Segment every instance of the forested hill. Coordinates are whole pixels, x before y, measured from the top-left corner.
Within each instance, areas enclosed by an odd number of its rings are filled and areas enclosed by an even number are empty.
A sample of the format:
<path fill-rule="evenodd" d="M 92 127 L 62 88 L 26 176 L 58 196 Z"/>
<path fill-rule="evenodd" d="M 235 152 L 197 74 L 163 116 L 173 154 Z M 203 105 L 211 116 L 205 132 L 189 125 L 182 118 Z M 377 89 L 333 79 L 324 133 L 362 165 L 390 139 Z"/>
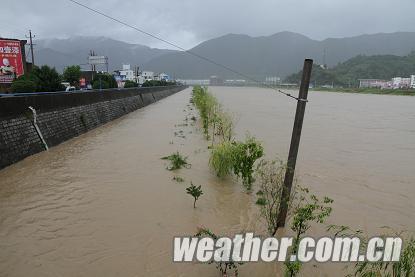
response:
<path fill-rule="evenodd" d="M 325 69 L 315 64 L 313 68 L 311 80 L 312 84 L 317 84 L 318 86 L 334 84 L 336 86 L 342 86 L 346 87 L 350 85 L 355 87 L 358 83 L 358 79 L 383 79 L 388 80 L 394 77 L 408 77 L 411 75 L 415 75 L 415 50 L 406 56 L 384 55 L 365 56 L 360 55 L 350 59 L 331 68 Z M 286 78 L 286 82 L 293 83 L 299 83 L 300 81 L 302 72 L 300 72 L 290 75 Z"/>

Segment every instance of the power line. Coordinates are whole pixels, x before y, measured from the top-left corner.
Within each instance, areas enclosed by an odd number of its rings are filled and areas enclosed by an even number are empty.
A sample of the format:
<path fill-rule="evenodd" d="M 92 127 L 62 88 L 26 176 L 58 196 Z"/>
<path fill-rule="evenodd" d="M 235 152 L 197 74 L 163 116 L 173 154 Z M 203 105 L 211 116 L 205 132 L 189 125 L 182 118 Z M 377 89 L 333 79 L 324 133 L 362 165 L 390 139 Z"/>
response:
<path fill-rule="evenodd" d="M 93 12 L 107 18 L 120 24 L 135 30 L 162 42 L 163 42 L 188 54 L 225 69 L 248 80 L 252 81 L 258 84 L 264 85 L 266 87 L 274 90 L 282 94 L 295 99 L 298 101 L 308 101 L 305 99 L 301 99 L 291 95 L 291 94 L 278 90 L 273 87 L 267 85 L 247 75 L 227 66 L 217 62 L 213 60 L 186 49 L 176 44 L 166 40 L 158 36 L 151 33 L 129 24 L 121 20 L 111 16 L 105 13 L 90 7 L 75 0 L 67 0 L 77 5 Z"/>

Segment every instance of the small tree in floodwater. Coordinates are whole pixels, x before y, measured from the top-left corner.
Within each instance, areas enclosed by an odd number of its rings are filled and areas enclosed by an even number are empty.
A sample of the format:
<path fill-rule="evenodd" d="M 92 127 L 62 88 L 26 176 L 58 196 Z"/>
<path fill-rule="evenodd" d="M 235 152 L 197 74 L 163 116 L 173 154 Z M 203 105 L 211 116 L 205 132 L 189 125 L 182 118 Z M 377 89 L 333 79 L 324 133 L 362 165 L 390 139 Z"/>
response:
<path fill-rule="evenodd" d="M 243 263 L 241 262 L 236 262 L 231 260 L 226 262 L 225 261 L 221 262 L 216 262 L 216 267 L 220 272 L 223 277 L 230 277 L 233 270 L 234 277 L 238 277 L 239 276 L 238 267 L 239 265 L 243 265 Z M 200 227 L 199 226 L 197 234 L 194 236 L 199 237 L 209 237 L 216 241 L 219 237 L 210 230 L 206 228 Z M 212 264 L 213 262 L 214 261 L 210 261 L 207 263 Z"/>
<path fill-rule="evenodd" d="M 260 206 L 260 213 L 267 223 L 267 227 L 269 235 L 274 236 L 278 229 L 278 220 L 280 211 L 281 197 L 284 186 L 284 182 L 286 167 L 281 161 L 274 160 L 272 161 L 261 160 L 256 169 L 255 174 L 256 180 L 259 186 L 259 189 L 257 193 L 258 198 L 256 204 Z M 288 215 L 291 215 L 293 201 L 296 197 L 297 189 L 298 187 L 296 181 L 294 180 L 288 207 Z"/>
<path fill-rule="evenodd" d="M 243 184 L 247 190 L 251 190 L 254 180 L 253 176 L 254 170 L 254 163 L 265 154 L 262 145 L 253 137 L 249 137 L 243 142 L 234 142 L 234 150 L 233 160 L 234 158 L 233 166 L 233 170 L 235 175 L 242 178 Z"/>
<path fill-rule="evenodd" d="M 333 200 L 325 196 L 322 200 L 318 199 L 316 195 L 311 194 L 307 188 L 301 188 L 299 191 L 298 202 L 294 208 L 291 226 L 292 231 L 294 231 L 295 235 L 293 245 L 290 250 L 290 255 L 287 256 L 296 255 L 298 251 L 299 243 L 302 237 L 310 228 L 312 222 L 322 224 L 331 213 Z M 285 263 L 286 268 L 285 275 L 292 277 L 297 275 L 301 269 L 301 262 L 297 261 L 293 262 L 287 260 Z"/>
<path fill-rule="evenodd" d="M 193 196 L 194 200 L 194 208 L 196 208 L 196 202 L 203 193 L 202 188 L 201 190 L 201 185 L 197 186 L 195 186 L 191 181 L 191 185 L 187 188 L 186 189 L 186 193 L 192 196 Z"/>

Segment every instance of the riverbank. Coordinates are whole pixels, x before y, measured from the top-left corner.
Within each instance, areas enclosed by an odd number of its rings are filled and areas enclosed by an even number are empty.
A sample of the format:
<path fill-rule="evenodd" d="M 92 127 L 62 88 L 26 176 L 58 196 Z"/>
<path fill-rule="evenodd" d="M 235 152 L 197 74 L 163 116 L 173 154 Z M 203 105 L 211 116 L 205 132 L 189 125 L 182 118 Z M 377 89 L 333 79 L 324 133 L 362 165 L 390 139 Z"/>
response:
<path fill-rule="evenodd" d="M 10 165 L 27 157 L 59 144 L 74 137 L 78 136 L 115 119 L 167 97 L 186 88 L 185 86 L 168 86 L 164 87 L 138 88 L 119 90 L 94 91 L 86 92 L 61 93 L 28 94 L 0 98 L 0 169 Z"/>
<path fill-rule="evenodd" d="M 394 89 L 387 89 L 367 88 L 313 88 L 315 89 L 311 89 L 311 91 L 334 92 L 343 93 L 352 93 L 369 94 L 390 95 L 398 95 L 411 96 L 415 96 L 415 89 L 408 90 Z"/>

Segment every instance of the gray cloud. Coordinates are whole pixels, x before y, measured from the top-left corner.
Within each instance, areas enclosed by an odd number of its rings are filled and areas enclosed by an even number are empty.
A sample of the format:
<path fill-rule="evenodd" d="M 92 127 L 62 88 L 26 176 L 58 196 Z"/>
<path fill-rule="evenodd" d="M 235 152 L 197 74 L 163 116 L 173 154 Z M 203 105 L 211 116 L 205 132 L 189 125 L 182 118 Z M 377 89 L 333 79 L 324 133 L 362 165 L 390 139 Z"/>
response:
<path fill-rule="evenodd" d="M 192 47 L 204 40 L 230 33 L 239 33 L 254 36 L 268 35 L 285 30 L 301 33 L 315 39 L 323 39 L 329 37 L 342 37 L 370 33 L 404 31 L 415 31 L 414 0 L 271 0 L 253 1 L 231 0 L 132 0 L 128 1 L 110 0 L 78 0 L 85 4 L 180 45 L 186 48 Z M 172 48 L 162 43 L 75 5 L 67 0 L 28 0 L 24 1 L 10 1 L 4 6 L 0 22 L 0 36 L 23 38 L 28 29 L 32 29 L 39 39 L 48 38 L 61 38 L 79 35 L 107 36 L 115 39 L 162 48 Z"/>

